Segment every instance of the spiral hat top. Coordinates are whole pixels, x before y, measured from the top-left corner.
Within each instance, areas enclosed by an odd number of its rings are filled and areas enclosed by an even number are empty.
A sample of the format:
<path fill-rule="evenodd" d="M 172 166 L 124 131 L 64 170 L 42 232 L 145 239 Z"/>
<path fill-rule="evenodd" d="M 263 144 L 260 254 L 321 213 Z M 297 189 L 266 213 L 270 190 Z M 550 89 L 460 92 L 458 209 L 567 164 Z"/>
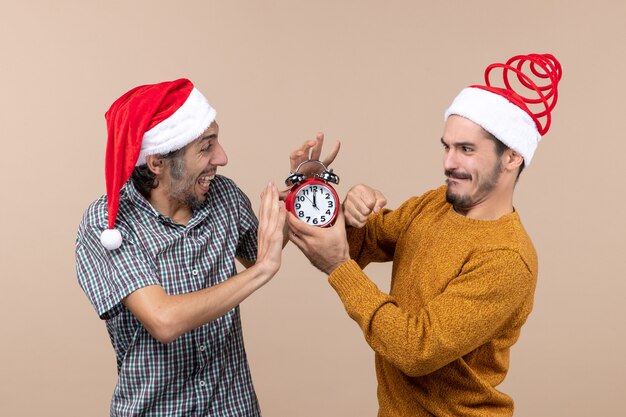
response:
<path fill-rule="evenodd" d="M 488 66 L 484 73 L 485 85 L 472 85 L 462 90 L 445 113 L 445 121 L 451 115 L 462 116 L 481 126 L 510 148 L 522 155 L 526 166 L 530 165 L 534 153 L 540 140 L 549 130 L 552 120 L 552 112 L 558 100 L 558 85 L 562 75 L 561 63 L 551 54 L 515 55 L 505 63 L 495 63 Z M 494 82 L 492 74 L 496 70 L 501 70 L 501 78 Z M 497 81 L 501 81 L 500 86 L 495 85 Z"/>

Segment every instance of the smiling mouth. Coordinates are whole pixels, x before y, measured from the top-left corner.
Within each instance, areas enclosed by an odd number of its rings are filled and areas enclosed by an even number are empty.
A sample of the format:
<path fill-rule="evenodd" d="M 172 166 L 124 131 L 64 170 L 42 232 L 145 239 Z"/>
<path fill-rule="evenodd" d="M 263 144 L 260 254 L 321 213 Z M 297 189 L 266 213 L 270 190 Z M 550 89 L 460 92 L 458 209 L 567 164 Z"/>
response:
<path fill-rule="evenodd" d="M 211 180 L 213 180 L 215 176 L 216 172 L 215 171 L 211 171 L 211 172 L 205 174 L 199 177 L 198 182 L 198 184 L 204 187 L 208 187 L 210 184 Z"/>

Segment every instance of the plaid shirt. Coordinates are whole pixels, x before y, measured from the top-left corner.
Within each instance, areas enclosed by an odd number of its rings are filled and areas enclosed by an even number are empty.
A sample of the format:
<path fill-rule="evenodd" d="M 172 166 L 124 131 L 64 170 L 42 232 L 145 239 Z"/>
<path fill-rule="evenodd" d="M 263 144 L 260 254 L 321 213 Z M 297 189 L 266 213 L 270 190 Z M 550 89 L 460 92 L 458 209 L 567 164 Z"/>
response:
<path fill-rule="evenodd" d="M 161 285 L 169 295 L 193 292 L 223 282 L 236 273 L 235 256 L 254 261 L 256 257 L 258 223 L 247 198 L 232 180 L 217 175 L 211 184 L 206 206 L 196 212 L 186 226 L 174 223 L 171 219 L 158 213 L 130 182 L 122 189 L 116 226 L 123 236 L 122 247 L 113 251 L 106 250 L 99 241 L 100 232 L 107 228 L 107 201 L 104 195 L 86 210 L 79 228 L 76 245 L 76 256 L 78 280 L 100 317 L 105 321 L 117 357 L 118 379 L 111 403 L 111 416 L 261 416 L 251 378 L 243 343 L 239 307 L 234 308 L 221 317 L 181 336 L 169 344 L 163 344 L 153 338 L 121 301 L 133 291 L 148 285 Z"/>

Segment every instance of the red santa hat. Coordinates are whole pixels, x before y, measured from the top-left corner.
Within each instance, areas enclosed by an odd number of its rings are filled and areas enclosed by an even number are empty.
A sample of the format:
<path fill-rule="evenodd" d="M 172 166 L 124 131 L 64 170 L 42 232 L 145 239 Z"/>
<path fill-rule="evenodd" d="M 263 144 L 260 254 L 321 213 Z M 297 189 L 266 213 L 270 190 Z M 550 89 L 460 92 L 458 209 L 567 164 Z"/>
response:
<path fill-rule="evenodd" d="M 458 115 L 466 118 L 481 126 L 503 143 L 523 156 L 525 165 L 530 165 L 534 153 L 541 138 L 549 130 L 551 123 L 551 113 L 556 104 L 558 96 L 557 87 L 562 75 L 560 62 L 552 55 L 548 54 L 515 55 L 505 63 L 498 63 L 488 66 L 485 71 L 485 85 L 473 85 L 462 90 L 445 113 L 445 121 L 451 115 Z M 504 85 L 499 87 L 493 86 L 490 78 L 491 70 L 502 69 L 502 80 Z M 516 76 L 512 81 L 509 76 L 509 72 Z"/>
<path fill-rule="evenodd" d="M 123 95 L 113 103 L 105 115 L 108 133 L 105 166 L 105 173 L 108 209 L 108 229 L 101 233 L 101 242 L 106 249 L 113 250 L 119 248 L 122 242 L 121 233 L 114 227 L 119 205 L 119 194 L 122 187 L 129 179 L 135 167 L 146 163 L 146 156 L 156 154 L 164 154 L 182 148 L 199 137 L 211 124 L 215 119 L 216 113 L 205 98 L 187 78 L 136 87 Z"/>

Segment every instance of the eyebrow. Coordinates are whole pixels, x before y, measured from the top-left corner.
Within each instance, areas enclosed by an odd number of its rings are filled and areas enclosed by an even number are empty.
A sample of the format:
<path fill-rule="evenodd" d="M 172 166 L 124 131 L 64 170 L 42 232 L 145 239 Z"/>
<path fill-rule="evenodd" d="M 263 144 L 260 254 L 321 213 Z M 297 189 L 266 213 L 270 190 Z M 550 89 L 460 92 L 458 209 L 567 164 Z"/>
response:
<path fill-rule="evenodd" d="M 198 142 L 198 144 L 201 144 L 207 141 L 214 140 L 212 139 L 217 139 L 217 134 L 212 134 L 205 136 L 200 138 L 200 139 Z"/>
<path fill-rule="evenodd" d="M 444 140 L 442 136 L 441 141 L 441 143 L 446 146 L 462 147 L 464 146 L 471 147 L 475 147 L 476 145 L 476 143 L 467 141 L 465 142 L 459 142 L 452 144 L 454 145 L 448 145 Z"/>

